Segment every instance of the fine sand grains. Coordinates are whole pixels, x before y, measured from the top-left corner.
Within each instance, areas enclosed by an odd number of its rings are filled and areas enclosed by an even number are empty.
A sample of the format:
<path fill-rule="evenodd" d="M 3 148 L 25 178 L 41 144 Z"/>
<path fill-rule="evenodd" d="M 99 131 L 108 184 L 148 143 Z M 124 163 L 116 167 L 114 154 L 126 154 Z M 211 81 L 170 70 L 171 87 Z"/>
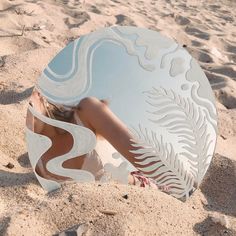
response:
<path fill-rule="evenodd" d="M 0 186 L 0 235 L 52 235 L 78 224 L 86 224 L 89 230 L 86 235 L 109 235 L 189 235 L 236 235 L 236 153 L 235 149 L 236 139 L 236 10 L 236 2 L 232 0 L 190 0 L 186 1 L 162 0 L 43 0 L 0 0 Z M 219 120 L 218 138 L 216 152 L 209 170 L 201 186 L 186 203 L 182 202 L 163 193 L 131 186 L 112 184 L 81 184 L 69 183 L 64 185 L 62 189 L 47 195 L 39 185 L 33 173 L 28 159 L 24 133 L 27 103 L 35 82 L 40 73 L 61 48 L 74 39 L 102 27 L 110 26 L 115 24 L 138 26 L 156 30 L 167 36 L 172 38 L 185 47 L 193 57 L 197 59 L 207 76 L 215 94 Z"/>

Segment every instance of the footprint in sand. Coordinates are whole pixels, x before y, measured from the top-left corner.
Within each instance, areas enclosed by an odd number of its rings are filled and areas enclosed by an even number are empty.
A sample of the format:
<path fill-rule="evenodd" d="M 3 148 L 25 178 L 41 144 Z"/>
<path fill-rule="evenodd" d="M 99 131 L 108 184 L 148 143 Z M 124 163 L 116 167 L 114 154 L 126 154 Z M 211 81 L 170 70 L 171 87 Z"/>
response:
<path fill-rule="evenodd" d="M 210 83 L 213 90 L 221 89 L 221 88 L 225 87 L 227 83 L 227 79 L 224 77 L 211 72 L 209 72 L 206 70 L 204 71 L 206 75 L 208 80 Z"/>
<path fill-rule="evenodd" d="M 235 65 L 236 61 L 236 46 L 229 44 L 227 44 L 225 48 L 226 48 L 226 50 L 227 54 L 226 54 L 230 62 L 234 63 Z"/>
<path fill-rule="evenodd" d="M 233 53 L 236 54 L 236 46 L 230 44 L 229 43 L 226 47 L 227 52 Z"/>
<path fill-rule="evenodd" d="M 91 5 L 88 9 L 88 11 L 92 12 L 96 14 L 101 14 L 102 13 L 95 5 Z"/>
<path fill-rule="evenodd" d="M 187 18 L 180 15 L 176 15 L 175 18 L 175 22 L 180 25 L 186 25 L 190 23 L 190 20 Z"/>
<path fill-rule="evenodd" d="M 120 1 L 116 0 L 110 0 L 113 2 L 118 3 L 122 3 Z"/>
<path fill-rule="evenodd" d="M 200 50 L 195 48 L 187 48 L 187 49 L 192 56 L 196 59 L 201 62 L 207 63 L 211 63 L 213 62 L 213 58 L 210 56 L 208 51 L 206 50 L 202 51 L 204 50 Z"/>
<path fill-rule="evenodd" d="M 224 14 L 220 14 L 215 17 L 217 17 L 227 22 L 233 23 L 234 22 L 234 18 L 232 16 L 226 15 L 223 13 Z"/>
<path fill-rule="evenodd" d="M 220 9 L 222 7 L 219 5 L 209 5 L 209 8 L 214 11 Z"/>
<path fill-rule="evenodd" d="M 193 27 L 187 26 L 185 29 L 185 31 L 187 34 L 195 36 L 202 39 L 209 40 L 210 36 L 209 34 L 198 29 Z"/>
<path fill-rule="evenodd" d="M 230 66 L 222 66 L 220 67 L 215 67 L 211 69 L 208 69 L 211 71 L 215 73 L 230 77 L 232 79 L 236 81 L 236 70 Z"/>
<path fill-rule="evenodd" d="M 70 1 L 68 0 L 60 0 L 58 1 L 65 5 L 68 5 Z"/>
<path fill-rule="evenodd" d="M 230 15 L 232 13 L 230 11 L 226 10 L 220 10 L 220 13 L 227 15 Z"/>
<path fill-rule="evenodd" d="M 1 37 L 1 34 L 0 36 L 0 43 L 5 46 L 4 47 L 0 47 L 0 56 L 3 56 L 12 54 L 19 53 L 27 51 L 36 49 L 41 47 L 41 46 L 33 41 L 33 40 L 22 37 Z M 1 60 L 0 62 L 0 68 L 1 66 Z"/>
<path fill-rule="evenodd" d="M 202 47 L 203 45 L 201 42 L 194 40 L 191 41 L 192 46 L 197 47 Z"/>
<path fill-rule="evenodd" d="M 115 16 L 117 21 L 116 22 L 117 25 L 125 26 L 127 25 L 132 26 L 136 26 L 136 23 L 130 18 L 122 14 L 117 15 Z"/>
<path fill-rule="evenodd" d="M 223 88 L 215 92 L 216 98 L 217 96 L 217 100 L 221 103 L 228 109 L 235 109 L 236 107 L 236 101 L 235 92 L 233 90 L 226 87 L 227 88 Z"/>
<path fill-rule="evenodd" d="M 201 50 L 199 50 L 198 53 L 198 60 L 205 63 L 212 63 L 213 62 L 213 58 L 210 56 L 208 52 L 205 52 Z"/>
<path fill-rule="evenodd" d="M 64 20 L 65 24 L 67 25 L 69 29 L 74 28 L 80 27 L 82 25 L 89 20 L 90 20 L 90 18 L 89 14 L 84 11 L 67 11 L 66 13 L 70 15 L 70 17 L 66 17 Z"/>
<path fill-rule="evenodd" d="M 186 3 L 178 3 L 177 6 L 178 7 L 181 9 L 186 10 L 187 8 L 187 7 Z"/>

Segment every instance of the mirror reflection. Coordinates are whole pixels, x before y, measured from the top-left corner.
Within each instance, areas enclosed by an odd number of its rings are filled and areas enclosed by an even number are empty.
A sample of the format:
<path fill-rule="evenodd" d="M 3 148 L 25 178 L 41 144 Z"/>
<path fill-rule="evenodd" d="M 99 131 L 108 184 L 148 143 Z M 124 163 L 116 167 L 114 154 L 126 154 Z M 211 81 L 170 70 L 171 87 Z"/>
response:
<path fill-rule="evenodd" d="M 103 182 L 112 181 L 144 187 L 159 189 L 168 193 L 177 198 L 188 197 L 203 179 L 210 164 L 216 143 L 217 129 L 217 118 L 213 95 L 209 82 L 198 64 L 189 54 L 186 50 L 170 39 L 163 36 L 157 32 L 142 28 L 114 26 L 98 30 L 73 41 L 60 51 L 44 70 L 38 80 L 29 102 L 26 133 L 29 157 L 36 175 L 41 185 L 48 191 L 58 188 L 61 182 L 72 180 L 79 182 L 90 181 L 99 181 Z"/>
<path fill-rule="evenodd" d="M 141 148 L 139 147 L 134 147 L 133 137 L 128 128 L 110 109 L 108 100 L 100 100 L 95 97 L 87 97 L 81 100 L 77 106 L 71 107 L 51 103 L 35 89 L 32 94 L 29 103 L 29 105 L 42 115 L 52 119 L 85 127 L 91 130 L 95 135 L 97 139 L 105 139 L 124 157 L 136 168 L 142 167 L 138 164 L 137 156 L 141 156 L 131 152 Z M 37 174 L 43 178 L 59 181 L 63 181 L 70 180 L 70 178 L 56 175 L 47 170 L 46 166 L 49 160 L 69 152 L 73 145 L 73 138 L 71 134 L 64 129 L 48 124 L 33 116 L 33 114 L 28 110 L 27 119 L 27 127 L 29 128 L 35 133 L 48 137 L 52 142 L 52 146 L 42 157 L 38 162 L 35 170 Z M 95 180 L 100 180 L 104 175 L 105 170 L 101 159 L 96 150 L 95 149 L 84 155 L 74 157 L 63 162 L 62 167 L 69 169 L 79 169 L 89 171 L 95 176 Z M 158 186 L 152 178 L 145 177 L 141 172 L 137 170 L 128 173 L 127 179 L 127 183 L 133 185 L 139 185 L 143 187 L 147 186 L 152 188 L 161 189 L 167 191 L 169 186 Z M 151 166 L 154 163 L 150 163 L 142 166 L 143 167 Z M 120 183 L 121 181 L 126 176 L 120 176 Z M 147 173 L 152 174 L 153 170 Z M 114 180 L 119 180 L 118 178 Z"/>

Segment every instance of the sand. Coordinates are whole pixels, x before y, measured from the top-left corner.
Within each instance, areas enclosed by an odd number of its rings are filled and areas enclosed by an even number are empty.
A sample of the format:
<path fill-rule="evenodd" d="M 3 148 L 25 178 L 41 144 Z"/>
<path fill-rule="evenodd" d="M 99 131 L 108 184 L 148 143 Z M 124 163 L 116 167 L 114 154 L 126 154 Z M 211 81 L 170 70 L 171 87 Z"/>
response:
<path fill-rule="evenodd" d="M 120 0 L 24 0 L 0 0 L 0 235 L 52 235 L 78 224 L 84 223 L 88 229 L 86 235 L 188 235 L 236 235 L 236 88 L 236 2 L 227 0 L 216 0 L 212 1 L 192 0 L 182 1 L 166 0 L 135 0 L 126 1 Z M 116 184 L 87 184 L 65 183 L 61 189 L 47 195 L 38 183 L 33 173 L 28 159 L 24 131 L 27 103 L 37 77 L 57 52 L 69 42 L 79 36 L 95 30 L 100 27 L 110 26 L 115 24 L 140 26 L 159 31 L 163 34 L 174 39 L 180 44 L 185 46 L 192 56 L 198 60 L 209 80 L 215 95 L 219 119 L 217 144 L 215 154 L 209 170 L 200 187 L 187 202 L 182 202 L 168 195 L 158 191 Z"/>

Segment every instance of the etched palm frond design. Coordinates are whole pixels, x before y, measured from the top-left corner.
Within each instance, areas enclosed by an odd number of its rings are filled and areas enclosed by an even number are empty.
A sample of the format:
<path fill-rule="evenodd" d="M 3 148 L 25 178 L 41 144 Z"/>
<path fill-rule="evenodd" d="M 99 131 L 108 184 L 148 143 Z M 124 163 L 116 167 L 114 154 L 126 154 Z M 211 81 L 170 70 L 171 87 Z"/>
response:
<path fill-rule="evenodd" d="M 130 152 L 136 154 L 135 159 L 136 159 L 135 163 L 139 165 L 138 169 L 146 176 L 154 179 L 159 186 L 165 185 L 169 187 L 171 195 L 177 198 L 181 198 L 185 196 L 187 199 L 189 196 L 189 192 L 193 189 L 194 179 L 190 173 L 186 171 L 183 164 L 178 157 L 178 154 L 175 153 L 172 144 L 164 142 L 162 135 L 159 141 L 155 132 L 153 131 L 149 132 L 146 128 L 142 128 L 140 124 L 138 129 L 132 128 L 131 132 L 134 138 L 131 139 L 133 148 L 134 146 L 136 150 L 130 150 Z"/>
<path fill-rule="evenodd" d="M 150 112 L 158 117 L 155 119 L 148 119 L 151 121 L 158 124 L 167 129 L 167 131 L 178 136 L 179 139 L 178 142 L 181 143 L 184 150 L 185 151 L 178 154 L 185 157 L 188 159 L 190 166 L 190 171 L 194 177 L 197 184 L 199 184 L 203 178 L 209 165 L 209 158 L 208 151 L 210 146 L 213 141 L 209 132 L 207 128 L 206 116 L 203 110 L 197 105 L 189 98 L 185 98 L 176 93 L 172 90 L 167 90 L 163 88 L 153 88 L 153 91 L 146 91 L 143 93 L 147 93 L 149 98 L 146 102 L 156 109 Z"/>

